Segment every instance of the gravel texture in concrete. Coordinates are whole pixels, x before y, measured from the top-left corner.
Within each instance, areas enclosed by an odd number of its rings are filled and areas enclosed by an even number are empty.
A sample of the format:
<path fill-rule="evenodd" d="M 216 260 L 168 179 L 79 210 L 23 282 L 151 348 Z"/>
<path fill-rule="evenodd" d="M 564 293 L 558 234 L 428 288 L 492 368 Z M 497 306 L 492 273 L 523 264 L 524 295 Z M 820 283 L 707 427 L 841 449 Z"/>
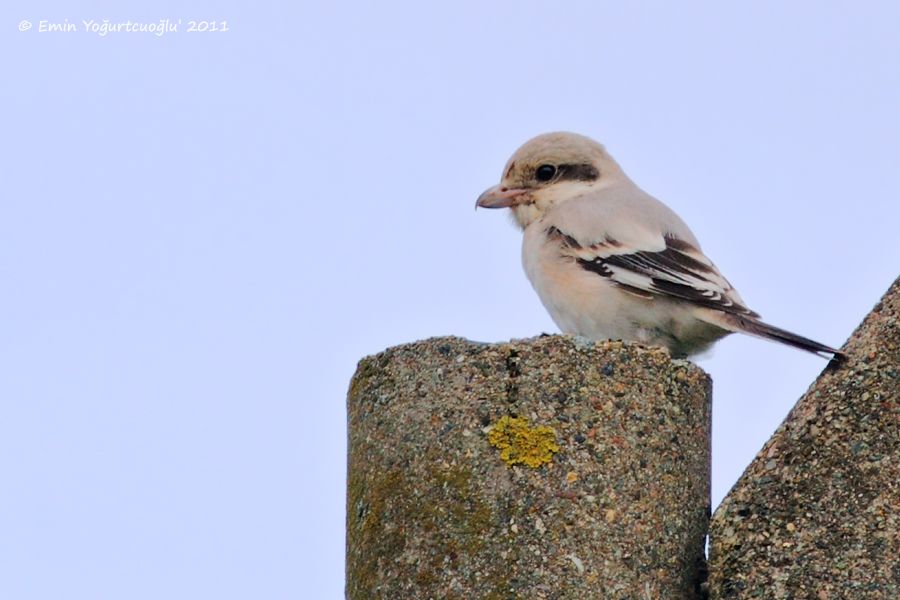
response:
<path fill-rule="evenodd" d="M 848 359 L 843 365 L 830 364 L 788 415 L 717 510 L 711 527 L 710 590 L 713 599 L 900 599 L 900 518 L 900 306 L 900 283 L 898 279 L 845 345 Z"/>
<path fill-rule="evenodd" d="M 547 336 L 501 344 L 480 344 L 457 338 L 437 338 L 393 348 L 362 360 L 350 386 L 348 401 L 349 433 L 347 520 L 347 597 L 354 600 L 394 599 L 680 599 L 695 598 L 709 516 L 710 432 L 710 380 L 692 363 L 671 359 L 666 351 L 618 342 L 593 343 L 565 336 Z"/>

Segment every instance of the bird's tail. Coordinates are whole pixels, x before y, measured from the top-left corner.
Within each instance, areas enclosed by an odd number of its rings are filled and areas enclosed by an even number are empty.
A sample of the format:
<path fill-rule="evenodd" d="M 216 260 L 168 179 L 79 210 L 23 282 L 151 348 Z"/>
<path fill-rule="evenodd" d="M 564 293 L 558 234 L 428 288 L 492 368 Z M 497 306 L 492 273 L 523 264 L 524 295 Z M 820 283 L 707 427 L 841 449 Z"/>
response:
<path fill-rule="evenodd" d="M 750 317 L 734 314 L 720 313 L 716 324 L 734 332 L 743 332 L 758 337 L 778 342 L 816 354 L 825 358 L 834 358 L 841 361 L 846 357 L 844 353 L 834 348 Z"/>

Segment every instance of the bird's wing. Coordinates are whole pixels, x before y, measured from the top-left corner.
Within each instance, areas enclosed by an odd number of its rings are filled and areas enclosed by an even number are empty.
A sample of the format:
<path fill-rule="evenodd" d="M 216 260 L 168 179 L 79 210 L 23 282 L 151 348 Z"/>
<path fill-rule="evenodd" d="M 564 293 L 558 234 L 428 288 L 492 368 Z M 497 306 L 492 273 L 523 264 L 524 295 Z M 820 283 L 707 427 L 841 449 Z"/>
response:
<path fill-rule="evenodd" d="M 643 236 L 632 236 L 627 243 L 606 235 L 596 241 L 585 244 L 554 225 L 545 230 L 549 240 L 559 246 L 561 254 L 571 258 L 584 270 L 609 279 L 624 290 L 646 298 L 657 296 L 681 299 L 696 305 L 728 313 L 755 318 L 760 316 L 745 306 L 737 292 L 702 252 L 692 244 L 672 235 L 648 235 L 640 241 Z"/>

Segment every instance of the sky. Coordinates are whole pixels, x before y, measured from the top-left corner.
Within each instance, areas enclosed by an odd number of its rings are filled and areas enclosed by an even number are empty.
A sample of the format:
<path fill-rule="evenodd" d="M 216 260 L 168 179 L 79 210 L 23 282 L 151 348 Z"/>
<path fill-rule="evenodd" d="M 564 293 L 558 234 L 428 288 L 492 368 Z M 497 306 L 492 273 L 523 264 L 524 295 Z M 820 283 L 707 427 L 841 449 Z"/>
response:
<path fill-rule="evenodd" d="M 900 263 L 900 68 L 900 6 L 895 2 L 479 2 L 409 3 L 65 2 L 10 0 L 0 8 L 1 104 L 0 135 L 0 311 L 0 597 L 14 599 L 329 599 L 343 597 L 346 390 L 358 359 L 397 344 L 445 334 L 493 342 L 557 331 L 521 271 L 520 234 L 499 211 L 473 211 L 476 196 L 499 180 L 503 164 L 520 144 L 540 132 L 569 129 L 599 139 L 640 186 L 673 207 L 693 229 L 707 253 L 750 305 L 770 322 L 832 345 L 842 344 L 896 277 Z M 814 356 L 747 337 L 731 336 L 698 363 L 714 378 L 713 503 L 717 504 L 826 362 Z M 144 23 L 144 32 L 103 28 L 104 21 Z M 166 18 L 178 31 L 145 31 Z"/>

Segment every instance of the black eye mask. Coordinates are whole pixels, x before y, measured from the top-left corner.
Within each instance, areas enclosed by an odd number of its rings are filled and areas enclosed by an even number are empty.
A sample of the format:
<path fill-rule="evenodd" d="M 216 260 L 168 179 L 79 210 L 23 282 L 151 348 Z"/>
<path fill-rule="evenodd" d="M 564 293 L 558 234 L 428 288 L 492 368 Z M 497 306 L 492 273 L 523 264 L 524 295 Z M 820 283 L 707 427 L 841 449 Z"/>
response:
<path fill-rule="evenodd" d="M 593 181 L 598 179 L 600 175 L 599 171 L 593 164 L 562 164 L 557 167 L 557 180 L 561 181 L 565 180 L 576 181 Z"/>

